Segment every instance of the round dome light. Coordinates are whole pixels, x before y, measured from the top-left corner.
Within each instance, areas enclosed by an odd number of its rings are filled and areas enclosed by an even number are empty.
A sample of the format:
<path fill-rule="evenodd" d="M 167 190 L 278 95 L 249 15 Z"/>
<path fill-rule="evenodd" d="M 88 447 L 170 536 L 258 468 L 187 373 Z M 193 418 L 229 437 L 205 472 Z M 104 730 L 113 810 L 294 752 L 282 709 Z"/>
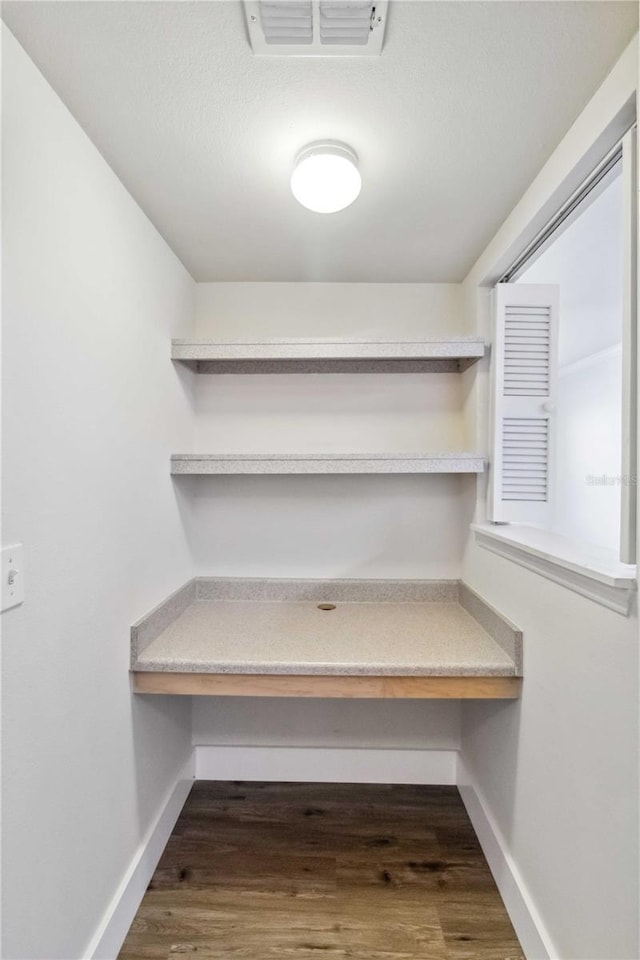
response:
<path fill-rule="evenodd" d="M 341 143 L 329 142 L 319 142 L 306 147 L 297 157 L 291 180 L 291 188 L 294 196 L 306 208 L 319 213 L 333 213 L 345 208 L 355 201 L 361 190 L 361 178 L 357 165 L 357 156 L 353 150 Z"/>

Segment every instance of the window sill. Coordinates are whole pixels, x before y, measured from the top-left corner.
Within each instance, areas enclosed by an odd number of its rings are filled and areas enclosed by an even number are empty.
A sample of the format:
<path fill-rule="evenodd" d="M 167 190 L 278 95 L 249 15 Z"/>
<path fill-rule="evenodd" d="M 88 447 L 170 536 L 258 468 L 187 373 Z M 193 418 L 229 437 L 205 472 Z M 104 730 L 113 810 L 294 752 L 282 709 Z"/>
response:
<path fill-rule="evenodd" d="M 519 524 L 499 525 L 486 524 L 471 524 L 477 543 L 481 546 L 625 616 L 629 615 L 636 590 L 636 566 L 620 563 L 610 551 L 586 545 L 554 533 Z"/>

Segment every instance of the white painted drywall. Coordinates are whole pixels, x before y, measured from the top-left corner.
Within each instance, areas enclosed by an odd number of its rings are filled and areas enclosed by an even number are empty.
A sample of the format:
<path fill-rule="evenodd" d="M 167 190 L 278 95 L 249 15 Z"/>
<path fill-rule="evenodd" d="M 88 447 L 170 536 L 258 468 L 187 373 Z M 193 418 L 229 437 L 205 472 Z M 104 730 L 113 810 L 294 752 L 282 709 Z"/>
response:
<path fill-rule="evenodd" d="M 463 308 L 462 292 L 460 284 L 442 283 L 315 283 L 291 282 L 220 282 L 196 284 L 195 334 L 205 337 L 234 340 L 277 337 L 396 338 L 423 338 L 460 330 L 467 316 Z"/>
<path fill-rule="evenodd" d="M 167 359 L 169 337 L 183 335 L 194 305 L 192 280 L 11 35 L 4 28 L 2 49 L 3 119 L 3 543 L 23 542 L 28 573 L 25 604 L 2 614 L 3 720 L 3 957 L 45 960 L 83 957 L 116 889 L 190 752 L 190 705 L 188 700 L 133 697 L 128 686 L 128 625 L 191 576 L 192 568 L 183 522 L 189 503 L 168 477 L 169 454 L 191 434 L 188 372 L 175 373 Z"/>
<path fill-rule="evenodd" d="M 326 578 L 417 578 L 446 579 L 459 577 L 467 526 L 473 515 L 475 479 L 462 477 L 430 476 L 317 477 L 298 476 L 292 477 L 210 477 L 180 479 L 180 486 L 189 489 L 193 505 L 191 541 L 197 573 L 208 576 L 232 576 Z"/>
<path fill-rule="evenodd" d="M 552 947 L 551 957 L 566 960 L 633 960 L 640 955 L 638 939 L 638 623 L 636 610 L 627 619 L 477 546 L 471 534 L 463 566 L 465 581 L 524 630 L 524 689 L 521 701 L 513 703 L 464 703 L 462 710 L 462 755 L 473 782 L 507 844 Z M 573 166 L 587 156 L 594 141 L 604 144 L 619 124 L 614 118 L 632 99 L 637 84 L 637 53 L 635 44 L 627 50 L 466 280 L 465 295 L 482 331 L 489 331 L 488 293 L 477 285 L 495 274 L 494 264 L 504 263 L 526 231 L 528 222 L 566 187 Z M 488 435 L 487 364 L 483 364 L 475 384 L 478 442 L 482 449 Z M 484 518 L 484 504 L 478 502 L 478 517 Z"/>
<path fill-rule="evenodd" d="M 458 373 L 433 373 L 387 374 L 259 375 L 199 376 L 195 396 L 196 449 L 201 452 L 381 453 L 434 451 L 453 452 L 467 449 L 461 413 L 460 378 Z"/>
<path fill-rule="evenodd" d="M 460 734 L 460 710 L 457 702 L 419 701 L 381 701 L 374 704 L 363 701 L 310 699 L 306 700 L 267 698 L 216 698 L 194 697 L 193 738 L 194 745 L 235 746 L 239 745 L 275 747 L 302 744 L 309 747 L 396 749 L 458 749 Z"/>

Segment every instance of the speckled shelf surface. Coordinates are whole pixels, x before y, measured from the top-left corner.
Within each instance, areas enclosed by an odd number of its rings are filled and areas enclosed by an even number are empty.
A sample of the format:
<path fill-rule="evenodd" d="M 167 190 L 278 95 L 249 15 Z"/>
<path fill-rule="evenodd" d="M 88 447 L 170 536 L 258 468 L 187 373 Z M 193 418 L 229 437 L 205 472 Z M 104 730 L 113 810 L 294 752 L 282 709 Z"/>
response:
<path fill-rule="evenodd" d="M 173 339 L 172 344 L 172 359 L 188 361 L 298 360 L 367 359 L 381 360 L 394 359 L 458 359 L 475 360 L 483 356 L 485 351 L 484 339 L 476 337 L 443 337 L 420 340 L 363 340 L 322 338 L 276 339 L 265 341 L 221 341 L 210 339 Z"/>
<path fill-rule="evenodd" d="M 455 581 L 384 581 L 379 584 L 382 601 L 372 601 L 376 581 L 310 582 L 306 589 L 303 581 L 232 581 L 206 580 L 192 581 L 132 628 L 132 670 L 137 671 L 191 673 L 351 676 L 513 677 L 521 675 L 521 633 L 465 586 Z M 333 610 L 319 610 L 319 601 L 333 605 Z"/>
<path fill-rule="evenodd" d="M 292 454 L 176 454 L 171 457 L 171 473 L 175 475 L 234 474 L 410 474 L 449 473 L 481 473 L 484 469 L 484 459 L 472 453 L 450 453 L 412 454 Z"/>

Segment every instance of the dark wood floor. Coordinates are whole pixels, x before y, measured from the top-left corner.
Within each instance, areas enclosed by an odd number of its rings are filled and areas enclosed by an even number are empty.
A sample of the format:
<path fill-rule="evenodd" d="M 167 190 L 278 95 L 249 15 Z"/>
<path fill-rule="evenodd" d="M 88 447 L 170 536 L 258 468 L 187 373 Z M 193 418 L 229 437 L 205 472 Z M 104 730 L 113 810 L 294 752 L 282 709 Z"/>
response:
<path fill-rule="evenodd" d="M 459 796 L 455 787 L 197 782 L 192 791 L 156 871 L 120 955 L 120 960 L 164 960 L 186 954 L 205 960 L 301 960 L 339 958 L 379 960 L 525 960 Z"/>

